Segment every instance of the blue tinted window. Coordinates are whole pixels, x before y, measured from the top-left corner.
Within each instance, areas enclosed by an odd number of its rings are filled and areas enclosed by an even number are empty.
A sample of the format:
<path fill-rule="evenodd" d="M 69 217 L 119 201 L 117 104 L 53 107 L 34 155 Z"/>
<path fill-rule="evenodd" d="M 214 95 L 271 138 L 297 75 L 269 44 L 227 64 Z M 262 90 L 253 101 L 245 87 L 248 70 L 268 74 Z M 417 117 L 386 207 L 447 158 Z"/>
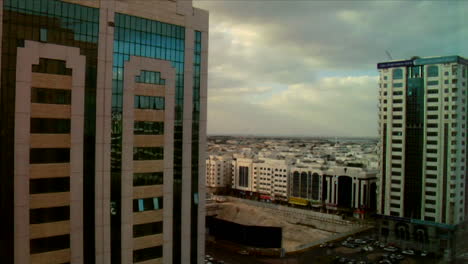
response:
<path fill-rule="evenodd" d="M 437 85 L 440 83 L 437 81 L 429 81 L 428 80 L 427 85 Z"/>
<path fill-rule="evenodd" d="M 393 72 L 393 74 L 392 78 L 395 79 L 403 79 L 403 70 L 401 69 L 394 69 Z"/>
<path fill-rule="evenodd" d="M 431 77 L 437 77 L 439 74 L 439 70 L 438 66 L 432 65 L 427 68 L 427 73 L 428 75 L 426 76 Z"/>

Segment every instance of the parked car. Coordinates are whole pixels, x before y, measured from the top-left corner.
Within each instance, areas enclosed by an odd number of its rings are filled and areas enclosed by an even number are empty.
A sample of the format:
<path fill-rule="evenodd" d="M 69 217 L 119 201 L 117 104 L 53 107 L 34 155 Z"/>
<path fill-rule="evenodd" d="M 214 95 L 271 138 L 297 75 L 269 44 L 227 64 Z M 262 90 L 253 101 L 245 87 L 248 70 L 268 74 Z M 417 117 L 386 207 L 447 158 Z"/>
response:
<path fill-rule="evenodd" d="M 387 246 L 389 247 L 384 247 L 384 250 L 390 252 L 394 252 L 398 251 L 398 248 L 391 246 Z"/>
<path fill-rule="evenodd" d="M 423 257 L 427 256 L 428 254 L 428 252 L 426 251 L 422 251 L 420 255 Z"/>
<path fill-rule="evenodd" d="M 414 250 L 408 249 L 404 250 L 403 249 L 402 253 L 408 255 L 414 255 L 414 253 L 415 255 Z"/>

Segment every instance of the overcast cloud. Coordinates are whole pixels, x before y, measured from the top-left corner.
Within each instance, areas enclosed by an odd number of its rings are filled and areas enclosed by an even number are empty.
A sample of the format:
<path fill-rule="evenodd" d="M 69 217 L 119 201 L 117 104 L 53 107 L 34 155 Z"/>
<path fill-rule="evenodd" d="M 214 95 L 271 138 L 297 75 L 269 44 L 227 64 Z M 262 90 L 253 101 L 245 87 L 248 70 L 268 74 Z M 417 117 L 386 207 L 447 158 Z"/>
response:
<path fill-rule="evenodd" d="M 194 5 L 210 12 L 209 74 L 208 89 L 208 134 L 240 134 L 330 136 L 377 136 L 377 63 L 388 60 L 385 51 L 389 51 L 394 59 L 405 59 L 415 55 L 422 56 L 455 55 L 468 56 L 468 1 L 392 1 L 388 0 L 374 1 L 284 1 L 194 0 Z"/>

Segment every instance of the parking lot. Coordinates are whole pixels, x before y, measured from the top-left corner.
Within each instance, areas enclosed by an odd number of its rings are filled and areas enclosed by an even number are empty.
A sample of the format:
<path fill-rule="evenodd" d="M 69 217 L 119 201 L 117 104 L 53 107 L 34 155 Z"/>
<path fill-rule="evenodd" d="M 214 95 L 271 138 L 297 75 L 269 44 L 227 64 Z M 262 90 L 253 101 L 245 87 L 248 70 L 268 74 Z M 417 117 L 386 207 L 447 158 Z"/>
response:
<path fill-rule="evenodd" d="M 388 244 L 377 241 L 372 236 L 372 232 L 366 232 L 359 235 L 321 245 L 307 250 L 301 253 L 287 256 L 283 258 L 271 258 L 266 257 L 242 255 L 239 250 L 234 251 L 226 249 L 207 247 L 207 254 L 218 257 L 213 261 L 207 260 L 207 263 L 217 263 L 220 259 L 224 264 L 245 263 L 291 264 L 330 263 L 365 264 L 373 263 L 392 264 L 405 264 L 422 263 L 427 264 L 436 263 L 440 263 L 440 259 L 433 255 L 419 250 L 403 248 L 395 244 Z"/>

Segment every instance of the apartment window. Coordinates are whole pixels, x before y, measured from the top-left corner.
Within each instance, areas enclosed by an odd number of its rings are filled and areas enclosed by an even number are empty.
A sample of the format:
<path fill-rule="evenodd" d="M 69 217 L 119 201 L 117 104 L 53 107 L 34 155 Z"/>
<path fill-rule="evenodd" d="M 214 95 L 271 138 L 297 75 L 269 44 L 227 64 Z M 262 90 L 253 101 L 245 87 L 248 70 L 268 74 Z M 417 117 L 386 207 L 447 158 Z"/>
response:
<path fill-rule="evenodd" d="M 139 237 L 157 234 L 161 234 L 163 231 L 163 222 L 161 221 L 162 222 L 157 222 L 144 224 L 134 225 L 133 228 L 133 236 L 134 238 Z"/>
<path fill-rule="evenodd" d="M 438 152 L 437 149 L 427 149 L 427 151 L 426 149 L 427 153 L 437 153 Z"/>
<path fill-rule="evenodd" d="M 32 164 L 55 163 L 68 163 L 70 160 L 70 149 L 68 148 L 33 148 L 31 149 L 30 150 L 30 163 Z"/>
<path fill-rule="evenodd" d="M 391 199 L 394 200 L 400 200 L 400 196 L 397 196 L 391 195 Z"/>
<path fill-rule="evenodd" d="M 40 118 L 31 118 L 30 123 L 30 132 L 34 134 L 42 134 L 40 133 L 49 134 L 66 134 L 70 133 L 70 119 L 62 119 Z"/>
<path fill-rule="evenodd" d="M 437 111 L 438 110 L 438 106 L 428 106 L 427 109 L 429 111 Z"/>
<path fill-rule="evenodd" d="M 32 179 L 31 178 L 29 188 L 30 186 L 30 194 L 47 193 L 64 192 L 68 192 L 70 189 L 70 178 L 68 177 L 64 177 L 62 178 L 50 178 L 36 179 Z"/>
<path fill-rule="evenodd" d="M 61 104 L 70 105 L 71 103 L 71 90 L 50 89 L 46 88 L 34 88 L 34 86 L 31 90 L 31 102 L 33 103 L 50 104 Z"/>
<path fill-rule="evenodd" d="M 427 191 L 426 190 L 425 195 L 430 196 L 434 196 L 437 194 L 433 191 Z"/>
<path fill-rule="evenodd" d="M 437 170 L 437 166 L 426 166 L 426 170 Z"/>
<path fill-rule="evenodd" d="M 427 102 L 438 102 L 438 98 L 436 97 L 430 97 L 432 98 L 427 98 Z"/>
<path fill-rule="evenodd" d="M 39 60 L 39 64 L 37 65 L 32 65 L 32 72 L 41 73 L 51 74 L 62 75 L 66 75 L 71 76 L 72 74 L 72 69 L 68 68 L 66 68 L 66 62 L 63 60 L 56 60 L 52 59 L 40 58 Z"/>
<path fill-rule="evenodd" d="M 429 66 L 427 69 L 427 76 L 430 77 L 437 77 L 439 74 L 439 70 L 438 66 Z"/>
<path fill-rule="evenodd" d="M 426 160 L 428 162 L 437 162 L 437 158 L 431 157 L 427 157 Z"/>
<path fill-rule="evenodd" d="M 437 145 L 437 141 L 429 140 L 427 142 L 428 145 Z"/>
<path fill-rule="evenodd" d="M 401 168 L 401 164 L 392 164 L 392 167 L 395 168 Z"/>
<path fill-rule="evenodd" d="M 141 249 L 133 251 L 133 261 L 134 263 L 139 262 L 141 262 L 152 259 L 161 258 L 162 256 L 162 246 L 155 246 L 157 247 L 153 247 Z"/>
<path fill-rule="evenodd" d="M 161 160 L 164 158 L 164 154 L 163 147 L 134 147 L 133 156 L 133 160 Z"/>
<path fill-rule="evenodd" d="M 425 216 L 424 219 L 426 221 L 430 221 L 435 222 L 435 218 L 433 217 Z"/>
<path fill-rule="evenodd" d="M 427 188 L 428 187 L 435 188 L 436 186 L 436 184 L 434 183 L 427 183 L 425 184 Z"/>
<path fill-rule="evenodd" d="M 394 99 L 393 102 L 394 104 L 398 104 L 403 102 L 402 99 Z"/>
<path fill-rule="evenodd" d="M 391 133 L 393 134 L 391 135 L 398 136 L 402 136 L 402 132 L 400 131 L 395 131 Z"/>
<path fill-rule="evenodd" d="M 438 115 L 429 115 L 428 114 L 427 119 L 433 119 L 431 120 L 438 119 Z"/>
<path fill-rule="evenodd" d="M 142 96 L 138 95 L 134 97 L 134 107 L 137 109 L 145 109 L 160 110 L 164 110 L 165 106 L 165 98 L 163 97 L 149 96 Z"/>
<path fill-rule="evenodd" d="M 392 176 L 401 176 L 401 172 L 393 171 L 392 170 L 392 174 L 391 172 Z"/>
<path fill-rule="evenodd" d="M 392 77 L 394 80 L 399 79 L 403 79 L 403 70 L 401 69 L 394 69 L 392 72 Z"/>
<path fill-rule="evenodd" d="M 392 159 L 397 160 L 401 160 L 401 156 L 393 155 L 392 154 Z"/>
<path fill-rule="evenodd" d="M 161 75 L 160 72 L 148 71 L 142 70 L 140 74 L 140 75 L 135 77 L 135 82 L 139 83 L 143 83 L 161 85 L 165 85 L 165 80 L 163 79 L 161 79 Z"/>
<path fill-rule="evenodd" d="M 436 132 L 427 132 L 427 136 L 436 136 L 439 134 Z"/>
<path fill-rule="evenodd" d="M 393 83 L 393 87 L 395 88 L 399 88 L 403 87 L 403 83 Z"/>
<path fill-rule="evenodd" d="M 154 198 L 134 199 L 133 202 L 133 212 L 141 212 L 146 211 L 163 209 L 163 197 L 154 197 Z"/>
<path fill-rule="evenodd" d="M 435 209 L 433 208 L 425 208 L 425 212 L 431 213 L 435 213 Z"/>
<path fill-rule="evenodd" d="M 436 201 L 434 200 L 427 200 L 429 199 L 425 200 L 425 203 L 428 204 L 432 204 L 432 205 L 436 204 Z"/>
<path fill-rule="evenodd" d="M 158 185 L 163 184 L 163 172 L 150 172 L 148 173 L 134 173 L 133 182 L 133 186 L 139 186 L 154 185 Z"/>
<path fill-rule="evenodd" d="M 399 188 L 391 188 L 391 192 L 400 192 L 401 189 Z"/>
<path fill-rule="evenodd" d="M 400 123 L 393 123 L 392 126 L 396 128 L 401 128 L 402 126 L 402 124 Z"/>
<path fill-rule="evenodd" d="M 62 221 L 69 220 L 70 218 L 70 207 L 68 206 L 64 206 L 60 207 L 51 207 L 47 208 L 31 209 L 29 212 L 29 223 L 32 224 L 40 224 L 45 223 Z"/>
<path fill-rule="evenodd" d="M 438 126 L 438 124 L 436 123 L 428 123 L 427 126 L 429 128 L 437 128 Z"/>
<path fill-rule="evenodd" d="M 401 184 L 401 180 L 393 179 L 391 181 L 392 184 Z"/>
<path fill-rule="evenodd" d="M 400 208 L 400 204 L 391 203 L 390 207 L 395 208 Z"/>
<path fill-rule="evenodd" d="M 60 236 L 56 236 L 43 238 L 33 239 L 30 240 L 30 253 L 33 254 L 41 253 L 46 252 L 53 251 L 70 248 L 70 235 L 62 235 Z"/>
<path fill-rule="evenodd" d="M 403 91 L 394 91 L 393 94 L 395 96 L 399 96 L 403 95 Z"/>
<path fill-rule="evenodd" d="M 444 84 L 449 84 L 449 81 L 448 80 L 444 80 Z"/>
<path fill-rule="evenodd" d="M 392 148 L 392 151 L 401 152 L 402 150 L 402 148 Z"/>
<path fill-rule="evenodd" d="M 392 144 L 401 144 L 402 142 L 402 140 L 400 139 L 393 139 L 392 142 Z"/>
<path fill-rule="evenodd" d="M 140 121 L 135 121 L 134 124 L 134 134 L 137 135 L 160 135 L 164 134 L 164 122 L 160 122 Z"/>
<path fill-rule="evenodd" d="M 40 28 L 40 35 L 39 35 L 40 37 L 39 38 L 40 42 L 47 42 L 47 33 L 48 33 L 47 29 L 43 28 Z"/>
<path fill-rule="evenodd" d="M 428 81 L 427 84 L 428 86 L 437 85 L 439 84 L 437 80 L 433 81 Z"/>

